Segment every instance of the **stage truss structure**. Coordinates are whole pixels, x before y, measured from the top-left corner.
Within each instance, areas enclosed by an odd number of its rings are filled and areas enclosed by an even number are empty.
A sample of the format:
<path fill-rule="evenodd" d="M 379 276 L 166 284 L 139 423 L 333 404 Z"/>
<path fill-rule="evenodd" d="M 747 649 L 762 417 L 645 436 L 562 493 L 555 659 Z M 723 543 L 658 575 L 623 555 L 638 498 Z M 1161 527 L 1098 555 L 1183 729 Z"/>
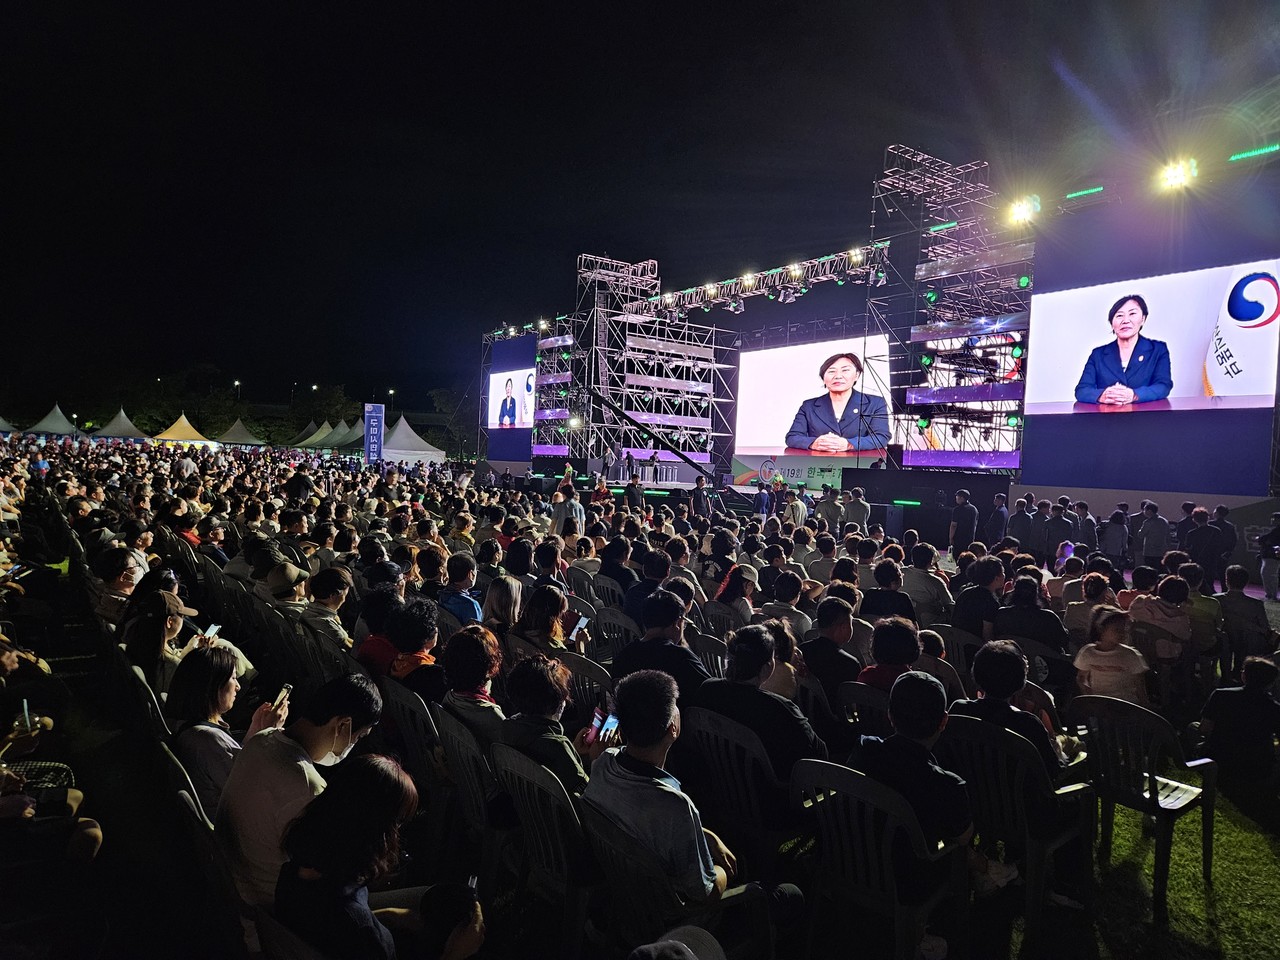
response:
<path fill-rule="evenodd" d="M 998 193 L 990 186 L 988 163 L 981 161 L 955 165 L 901 144 L 886 149 L 884 170 L 872 189 L 872 243 L 892 237 L 894 253 L 889 259 L 885 284 L 872 286 L 867 299 L 867 317 L 900 334 L 890 347 L 895 389 L 895 441 L 904 445 L 904 465 L 1015 470 L 1021 443 L 1022 359 L 1027 349 L 1026 318 L 1033 286 L 1034 245 L 1027 224 L 1011 224 Z"/>

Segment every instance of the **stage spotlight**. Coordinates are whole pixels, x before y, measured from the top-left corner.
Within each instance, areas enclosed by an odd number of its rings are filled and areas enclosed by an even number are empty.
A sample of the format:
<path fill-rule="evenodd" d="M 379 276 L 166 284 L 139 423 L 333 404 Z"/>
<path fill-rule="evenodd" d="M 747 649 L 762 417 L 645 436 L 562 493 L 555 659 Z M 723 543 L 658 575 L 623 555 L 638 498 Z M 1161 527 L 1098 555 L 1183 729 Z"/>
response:
<path fill-rule="evenodd" d="M 582 426 L 582 421 L 580 417 L 574 416 L 569 419 L 568 424 L 569 428 L 577 429 Z"/>
<path fill-rule="evenodd" d="M 742 283 L 744 287 L 750 288 L 755 285 L 755 276 L 751 273 L 745 273 L 742 278 Z"/>
<path fill-rule="evenodd" d="M 926 290 L 923 296 L 926 303 L 931 306 L 936 304 L 939 299 L 939 294 L 937 290 L 931 288 Z"/>
<path fill-rule="evenodd" d="M 1198 176 L 1198 167 L 1195 159 L 1188 159 L 1171 162 L 1162 169 L 1159 178 L 1160 185 L 1166 190 L 1182 189 L 1190 185 L 1191 180 Z"/>
<path fill-rule="evenodd" d="M 767 299 L 772 301 L 777 299 L 777 295 L 774 291 L 770 290 L 766 294 Z"/>
<path fill-rule="evenodd" d="M 513 326 L 507 328 L 507 332 L 508 336 L 515 336 L 516 332 L 516 328 Z"/>
<path fill-rule="evenodd" d="M 959 424 L 953 424 L 950 428 L 950 433 L 953 438 L 959 438 L 962 433 L 962 426 Z"/>
<path fill-rule="evenodd" d="M 1011 351 L 1011 356 L 1015 359 L 1022 359 L 1026 354 L 1026 346 L 1024 342 L 1020 340 L 1014 342 Z"/>
<path fill-rule="evenodd" d="M 922 415 L 917 418 L 916 425 L 919 431 L 922 433 L 930 427 L 932 422 L 932 418 L 926 415 Z"/>
<path fill-rule="evenodd" d="M 992 429 L 988 427 L 989 428 L 983 428 L 981 432 L 981 437 L 983 441 L 990 441 L 992 438 Z"/>
<path fill-rule="evenodd" d="M 795 288 L 788 286 L 782 286 L 779 291 L 778 298 L 781 303 L 786 304 L 794 303 L 796 299 L 796 295 Z"/>
<path fill-rule="evenodd" d="M 1031 278 L 1027 275 L 1022 275 L 1018 277 L 1017 285 L 1021 289 L 1027 289 L 1031 284 Z"/>
<path fill-rule="evenodd" d="M 706 303 L 702 304 L 702 309 L 704 313 L 709 313 L 711 309 L 711 305 Z"/>
<path fill-rule="evenodd" d="M 538 325 L 538 329 L 544 332 L 549 329 L 549 323 L 545 320 L 539 320 Z"/>
<path fill-rule="evenodd" d="M 1033 194 L 1022 198 L 1014 202 L 1010 207 L 1009 216 L 1010 221 L 1015 224 L 1022 224 L 1030 222 L 1041 210 L 1041 201 L 1039 196 Z"/>
<path fill-rule="evenodd" d="M 792 264 L 788 269 L 791 276 L 797 278 L 803 275 L 803 268 L 798 264 Z"/>
<path fill-rule="evenodd" d="M 732 314 L 740 314 L 744 312 L 744 302 L 740 299 L 735 300 L 731 300 L 726 304 L 725 309 Z"/>
<path fill-rule="evenodd" d="M 704 290 L 708 296 L 715 296 L 717 292 L 717 284 L 708 284 L 704 286 Z"/>
<path fill-rule="evenodd" d="M 919 358 L 919 363 L 921 367 L 927 370 L 935 364 L 937 356 L 935 351 L 924 351 Z"/>
<path fill-rule="evenodd" d="M 877 287 L 884 286 L 886 283 L 885 271 L 881 268 L 875 271 L 876 280 L 875 284 Z"/>
<path fill-rule="evenodd" d="M 862 249 L 854 249 L 849 252 L 849 258 L 851 263 L 856 265 L 862 263 L 864 257 Z"/>
<path fill-rule="evenodd" d="M 1013 428 L 1021 427 L 1024 421 L 1022 416 L 1016 413 L 1010 413 L 1006 418 L 1006 426 Z"/>

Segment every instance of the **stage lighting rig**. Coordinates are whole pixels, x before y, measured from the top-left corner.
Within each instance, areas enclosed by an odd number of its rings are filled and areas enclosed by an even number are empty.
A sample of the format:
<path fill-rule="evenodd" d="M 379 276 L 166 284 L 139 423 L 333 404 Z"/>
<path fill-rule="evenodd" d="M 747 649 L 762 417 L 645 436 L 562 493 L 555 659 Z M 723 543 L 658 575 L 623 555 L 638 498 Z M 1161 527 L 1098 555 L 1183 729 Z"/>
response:
<path fill-rule="evenodd" d="M 1009 219 L 1014 224 L 1025 224 L 1031 222 L 1041 210 L 1041 198 L 1034 194 L 1019 199 L 1012 204 L 1009 211 Z"/>
<path fill-rule="evenodd" d="M 1167 191 L 1182 189 L 1190 186 L 1192 180 L 1198 177 L 1198 163 L 1193 157 L 1183 160 L 1173 161 L 1162 168 L 1159 177 L 1159 182 L 1162 188 Z"/>
<path fill-rule="evenodd" d="M 780 303 L 787 304 L 794 303 L 797 298 L 796 288 L 792 286 L 788 285 L 780 288 L 778 292 L 778 299 Z"/>
<path fill-rule="evenodd" d="M 730 299 L 724 308 L 729 312 L 736 315 L 744 313 L 744 302 L 740 299 Z"/>

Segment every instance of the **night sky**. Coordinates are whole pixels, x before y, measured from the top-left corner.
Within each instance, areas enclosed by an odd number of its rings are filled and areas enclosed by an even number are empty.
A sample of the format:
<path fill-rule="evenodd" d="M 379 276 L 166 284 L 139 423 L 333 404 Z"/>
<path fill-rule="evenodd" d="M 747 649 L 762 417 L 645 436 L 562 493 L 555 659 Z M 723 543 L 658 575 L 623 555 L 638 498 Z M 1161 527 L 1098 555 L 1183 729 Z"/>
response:
<path fill-rule="evenodd" d="M 60 4 L 31 1 L 0 12 L 4 79 L 4 383 L 0 400 L 38 407 L 138 376 L 208 361 L 244 383 L 246 399 L 284 403 L 292 380 L 343 382 L 358 400 L 395 386 L 401 405 L 422 407 L 431 386 L 467 386 L 476 376 L 483 331 L 573 309 L 576 253 L 658 260 L 667 290 L 830 252 L 866 239 L 871 186 L 888 144 L 901 141 L 956 163 L 987 158 L 1004 193 L 1159 161 L 1197 137 L 1229 135 L 1244 143 L 1280 127 L 1280 22 L 1274 3 L 937 3 L 367 4 Z M 751 304 L 744 315 L 716 320 L 749 328 L 763 320 Z M 797 318 L 840 305 L 796 305 Z"/>

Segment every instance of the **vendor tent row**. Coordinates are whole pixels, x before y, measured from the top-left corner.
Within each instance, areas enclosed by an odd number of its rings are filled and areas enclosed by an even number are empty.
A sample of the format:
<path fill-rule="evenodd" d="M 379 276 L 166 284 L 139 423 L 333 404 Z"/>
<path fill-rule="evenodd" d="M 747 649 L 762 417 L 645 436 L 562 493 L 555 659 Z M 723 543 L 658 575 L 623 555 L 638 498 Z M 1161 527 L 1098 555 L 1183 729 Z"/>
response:
<path fill-rule="evenodd" d="M 168 429 L 152 438 L 135 426 L 122 408 L 108 423 L 87 436 L 100 439 L 152 439 L 162 441 L 255 446 L 267 446 L 266 442 L 254 436 L 239 419 L 223 434 L 215 440 L 202 436 L 183 413 Z M 327 420 L 319 428 L 313 422 L 287 445 L 291 448 L 322 450 L 339 450 L 364 447 L 365 424 L 362 417 L 349 426 L 345 420 L 332 427 Z M 442 462 L 445 458 L 444 452 L 419 437 L 403 415 L 384 437 L 382 460 L 387 461 L 409 461 Z M 51 411 L 37 423 L 20 431 L 0 417 L 0 434 L 20 433 L 49 436 L 77 436 L 82 434 L 55 403 Z"/>

